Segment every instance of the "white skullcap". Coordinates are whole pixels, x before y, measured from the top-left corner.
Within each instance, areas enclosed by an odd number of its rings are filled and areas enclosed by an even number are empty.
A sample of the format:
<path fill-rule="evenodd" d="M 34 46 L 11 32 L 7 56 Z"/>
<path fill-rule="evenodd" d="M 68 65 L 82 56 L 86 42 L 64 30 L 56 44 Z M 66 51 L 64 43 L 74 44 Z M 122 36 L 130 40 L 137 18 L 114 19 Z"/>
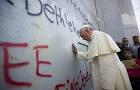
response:
<path fill-rule="evenodd" d="M 88 24 L 83 25 L 82 28 L 81 26 L 79 30 L 87 27 L 92 28 L 92 26 Z"/>

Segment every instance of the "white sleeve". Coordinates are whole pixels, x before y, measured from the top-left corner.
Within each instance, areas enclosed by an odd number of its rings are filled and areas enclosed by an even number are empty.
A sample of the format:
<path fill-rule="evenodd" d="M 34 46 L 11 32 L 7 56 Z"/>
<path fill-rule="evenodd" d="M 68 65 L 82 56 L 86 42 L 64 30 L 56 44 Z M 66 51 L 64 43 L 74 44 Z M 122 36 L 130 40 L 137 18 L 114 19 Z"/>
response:
<path fill-rule="evenodd" d="M 89 54 L 86 52 L 78 52 L 77 54 L 77 58 L 83 60 L 88 60 L 87 55 Z"/>

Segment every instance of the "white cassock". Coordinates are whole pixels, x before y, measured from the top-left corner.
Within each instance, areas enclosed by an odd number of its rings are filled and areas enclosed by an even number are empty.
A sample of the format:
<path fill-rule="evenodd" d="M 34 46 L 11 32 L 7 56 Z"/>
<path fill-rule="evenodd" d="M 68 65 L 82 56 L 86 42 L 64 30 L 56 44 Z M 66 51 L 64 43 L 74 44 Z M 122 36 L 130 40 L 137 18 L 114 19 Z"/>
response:
<path fill-rule="evenodd" d="M 78 52 L 78 53 L 77 57 L 82 59 L 84 60 L 88 60 L 88 62 L 90 62 L 92 69 L 92 74 L 93 84 L 94 90 L 103 90 L 101 89 L 110 90 L 132 90 L 132 88 L 127 72 L 125 67 L 119 59 L 116 53 L 117 52 L 121 51 L 120 50 L 119 48 L 111 37 L 105 33 L 100 31 L 94 30 L 92 34 L 92 40 L 93 41 L 89 42 L 89 47 L 87 52 Z"/>

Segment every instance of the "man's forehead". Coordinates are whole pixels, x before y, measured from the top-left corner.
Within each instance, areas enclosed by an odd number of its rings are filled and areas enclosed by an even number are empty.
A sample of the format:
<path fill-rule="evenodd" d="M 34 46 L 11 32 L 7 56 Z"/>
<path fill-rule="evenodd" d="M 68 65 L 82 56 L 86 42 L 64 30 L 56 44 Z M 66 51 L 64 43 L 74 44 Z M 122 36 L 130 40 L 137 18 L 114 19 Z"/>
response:
<path fill-rule="evenodd" d="M 85 28 L 80 29 L 80 33 L 86 32 L 84 31 L 88 28 L 87 27 L 83 27 Z"/>
<path fill-rule="evenodd" d="M 123 41 L 125 40 L 129 40 L 126 38 L 124 38 Z"/>
<path fill-rule="evenodd" d="M 81 28 L 80 31 L 83 31 L 87 29 L 89 27 L 83 27 L 85 28 Z"/>

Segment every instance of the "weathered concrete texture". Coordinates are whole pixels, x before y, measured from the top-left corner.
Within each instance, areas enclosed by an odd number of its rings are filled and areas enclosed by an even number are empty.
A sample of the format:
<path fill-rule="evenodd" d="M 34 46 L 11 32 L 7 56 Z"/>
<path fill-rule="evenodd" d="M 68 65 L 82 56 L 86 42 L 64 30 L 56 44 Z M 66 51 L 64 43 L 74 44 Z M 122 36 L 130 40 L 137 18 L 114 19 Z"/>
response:
<path fill-rule="evenodd" d="M 133 43 L 132 38 L 134 35 L 138 35 L 139 33 L 137 24 L 136 19 L 134 12 L 134 11 L 131 0 L 119 0 L 120 10 L 121 8 L 121 14 L 123 25 L 124 32 L 125 36 L 123 37 L 127 37 L 130 43 Z"/>
<path fill-rule="evenodd" d="M 134 11 L 138 25 L 139 31 L 139 36 L 140 34 L 140 0 L 131 0 L 133 5 Z"/>
<path fill-rule="evenodd" d="M 120 9 L 119 7 L 118 9 L 119 5 L 117 0 L 95 0 L 98 7 L 97 10 L 101 11 L 98 13 L 101 18 L 103 22 L 104 27 L 103 25 L 102 30 L 103 31 L 104 31 L 109 34 L 117 41 L 117 40 L 121 40 L 121 39 L 124 35 L 122 22 L 121 18 L 120 14 L 121 15 Z"/>

